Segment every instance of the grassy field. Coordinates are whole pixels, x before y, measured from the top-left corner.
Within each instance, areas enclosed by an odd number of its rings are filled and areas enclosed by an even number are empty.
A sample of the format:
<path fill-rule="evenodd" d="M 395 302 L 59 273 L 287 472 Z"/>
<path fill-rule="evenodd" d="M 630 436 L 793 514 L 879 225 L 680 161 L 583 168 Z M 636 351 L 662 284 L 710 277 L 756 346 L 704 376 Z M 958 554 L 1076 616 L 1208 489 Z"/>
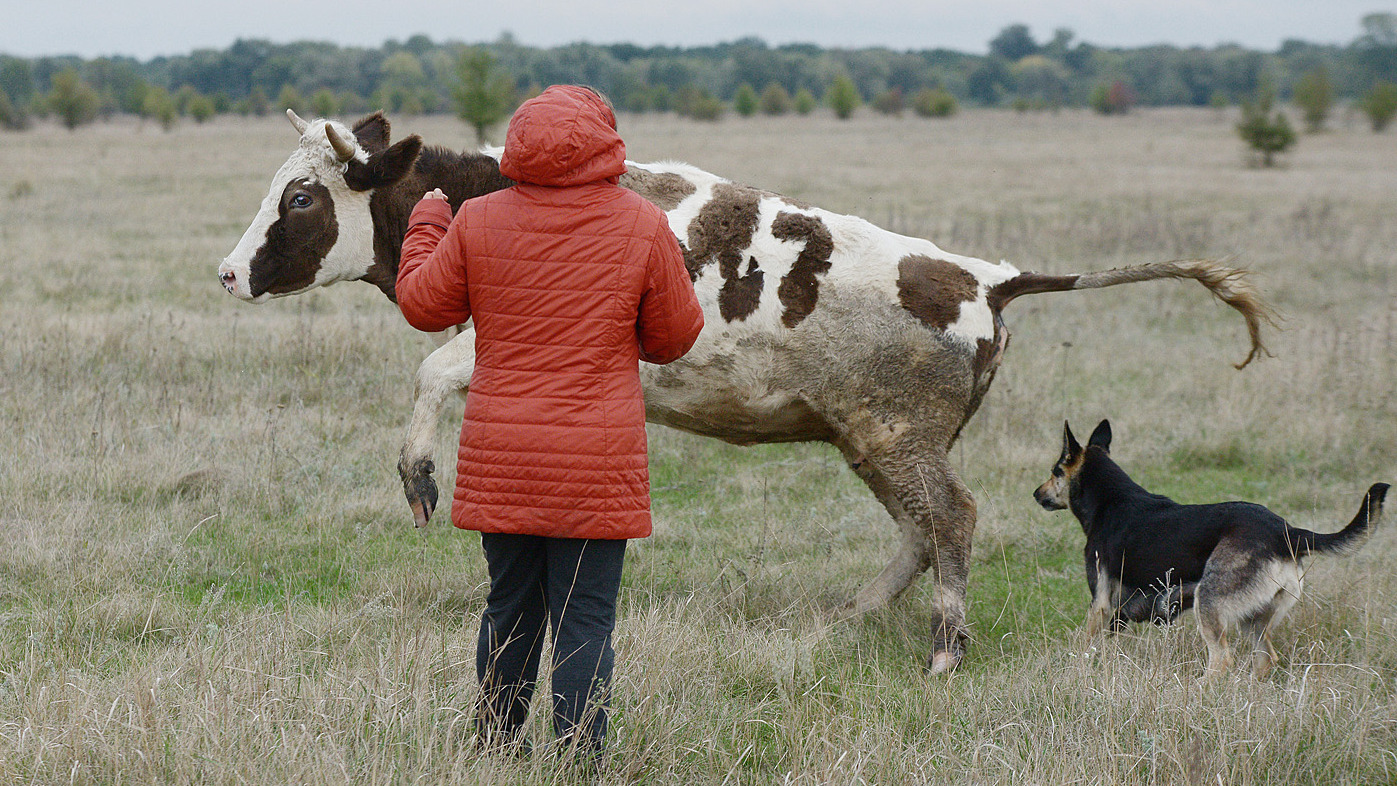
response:
<path fill-rule="evenodd" d="M 1250 268 L 1286 321 L 1268 340 L 1276 356 L 1235 372 L 1247 346 L 1241 320 L 1192 284 L 1156 284 L 1021 299 L 1005 315 L 1015 337 L 995 385 L 952 455 L 980 502 L 968 613 L 975 640 L 963 667 L 947 679 L 921 675 L 930 640 L 922 584 L 886 611 L 838 622 L 832 610 L 880 568 L 895 546 L 891 521 L 831 448 L 814 444 L 741 449 L 654 427 L 651 434 L 656 534 L 631 550 L 623 592 L 609 783 L 1364 784 L 1397 782 L 1397 531 L 1386 525 L 1355 556 L 1313 560 L 1307 594 L 1275 636 L 1281 665 L 1264 683 L 1241 677 L 1201 688 L 1203 648 L 1190 613 L 1177 625 L 1088 642 L 1079 631 L 1087 603 L 1077 522 L 1036 508 L 1030 497 L 1056 456 L 1065 417 L 1084 435 L 1102 416 L 1113 419 L 1116 458 L 1148 488 L 1192 503 L 1242 497 L 1267 504 L 1297 525 L 1330 532 L 1352 517 L 1369 483 L 1397 480 L 1397 135 L 1374 136 L 1355 122 L 1303 140 L 1276 170 L 1249 169 L 1230 117 L 1207 110 L 1142 110 L 1121 118 L 971 111 L 944 122 L 883 118 L 731 119 L 712 125 L 643 116 L 621 120 L 634 160 L 675 159 L 938 242 L 943 248 L 1046 272 L 1080 271 L 1187 256 L 1221 257 Z M 181 126 L 170 134 L 124 121 L 68 132 L 49 127 L 0 139 L 0 782 L 81 783 L 569 783 L 547 755 L 520 762 L 477 758 L 470 742 L 475 627 L 486 579 L 476 537 L 442 524 L 414 532 L 394 470 L 417 363 L 430 348 L 374 289 L 356 283 L 251 308 L 223 294 L 215 275 L 296 140 L 282 118 Z M 470 132 L 455 120 L 400 118 L 396 130 L 459 148 Z M 450 456 L 458 409 L 442 422 L 441 457 Z M 531 735 L 546 740 L 546 712 L 535 712 Z"/>

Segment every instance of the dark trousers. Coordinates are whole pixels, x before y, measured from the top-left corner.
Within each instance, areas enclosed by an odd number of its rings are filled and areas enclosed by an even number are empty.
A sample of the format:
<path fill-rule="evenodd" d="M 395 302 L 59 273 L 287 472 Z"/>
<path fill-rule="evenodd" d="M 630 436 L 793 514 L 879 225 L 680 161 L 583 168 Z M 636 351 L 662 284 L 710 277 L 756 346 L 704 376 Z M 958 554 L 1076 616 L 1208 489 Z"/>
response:
<path fill-rule="evenodd" d="M 551 629 L 553 642 L 551 682 L 554 732 L 562 739 L 573 739 L 581 747 L 599 750 L 607 728 L 606 707 L 614 660 L 611 641 L 626 541 L 552 538 L 536 536 L 482 533 L 482 544 L 490 576 L 490 588 L 480 627 L 477 654 L 477 670 L 482 689 L 477 725 L 483 737 L 515 741 L 525 720 L 537 679 L 545 628 Z"/>

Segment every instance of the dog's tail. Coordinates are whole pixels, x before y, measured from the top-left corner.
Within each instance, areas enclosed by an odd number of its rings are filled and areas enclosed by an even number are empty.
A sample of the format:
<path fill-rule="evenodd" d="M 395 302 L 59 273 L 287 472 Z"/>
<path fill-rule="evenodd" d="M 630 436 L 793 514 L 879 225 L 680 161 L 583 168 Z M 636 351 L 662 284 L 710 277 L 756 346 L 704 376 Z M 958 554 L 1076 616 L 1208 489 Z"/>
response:
<path fill-rule="evenodd" d="M 1218 298 L 1242 314 L 1247 323 L 1251 344 L 1250 354 L 1236 368 L 1242 369 L 1260 354 L 1271 355 L 1261 340 L 1262 322 L 1276 324 L 1276 314 L 1247 279 L 1247 271 L 1221 265 L 1205 260 L 1174 260 L 1079 274 L 1053 275 L 1025 272 L 992 287 L 989 293 L 990 306 L 998 312 L 1014 298 L 1028 294 L 1088 289 L 1159 279 L 1193 279 L 1205 286 Z"/>
<path fill-rule="evenodd" d="M 1339 532 L 1330 534 L 1321 534 L 1298 528 L 1288 528 L 1288 534 L 1297 557 L 1317 552 L 1326 553 L 1344 552 L 1351 548 L 1372 527 L 1376 526 L 1381 518 L 1385 496 L 1389 488 L 1389 484 L 1377 483 L 1370 487 L 1364 498 L 1362 506 L 1352 522 Z"/>

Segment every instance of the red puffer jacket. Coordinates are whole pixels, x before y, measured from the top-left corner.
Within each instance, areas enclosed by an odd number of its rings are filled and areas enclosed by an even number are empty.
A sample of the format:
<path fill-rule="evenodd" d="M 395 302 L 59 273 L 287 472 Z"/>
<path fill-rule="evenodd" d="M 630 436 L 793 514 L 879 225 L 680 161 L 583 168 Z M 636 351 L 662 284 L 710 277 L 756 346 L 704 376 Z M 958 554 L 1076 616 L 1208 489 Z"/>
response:
<path fill-rule="evenodd" d="M 625 152 L 610 109 L 589 89 L 555 86 L 519 108 L 509 126 L 500 170 L 519 185 L 465 202 L 453 220 L 446 201 L 422 200 L 412 214 L 397 281 L 397 301 L 408 322 L 421 330 L 438 331 L 474 318 L 476 354 L 461 437 L 452 518 L 457 527 L 489 532 L 606 539 L 645 537 L 651 530 L 644 410 L 638 360 L 664 364 L 684 355 L 696 339 L 704 321 L 677 242 L 661 210 L 616 183 L 625 168 Z"/>

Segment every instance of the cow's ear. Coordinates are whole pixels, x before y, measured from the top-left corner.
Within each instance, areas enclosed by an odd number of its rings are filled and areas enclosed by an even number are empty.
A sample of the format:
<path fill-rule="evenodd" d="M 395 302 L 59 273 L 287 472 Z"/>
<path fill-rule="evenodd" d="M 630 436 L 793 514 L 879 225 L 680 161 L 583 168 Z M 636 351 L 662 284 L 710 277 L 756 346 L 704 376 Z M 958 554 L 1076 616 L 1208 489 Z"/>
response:
<path fill-rule="evenodd" d="M 383 187 L 395 183 L 404 177 L 411 169 L 421 151 L 422 139 L 414 134 L 381 152 L 372 154 L 367 163 L 351 160 L 345 173 L 345 179 L 350 188 L 357 191 L 364 191 Z"/>
<path fill-rule="evenodd" d="M 376 111 L 354 123 L 353 132 L 361 147 L 368 151 L 371 155 L 385 150 L 389 147 L 390 133 L 390 124 L 381 111 Z"/>
<path fill-rule="evenodd" d="M 1104 451 L 1109 453 L 1112 436 L 1111 426 L 1108 420 L 1103 419 L 1090 436 L 1088 443 L 1088 447 L 1098 447 Z"/>

